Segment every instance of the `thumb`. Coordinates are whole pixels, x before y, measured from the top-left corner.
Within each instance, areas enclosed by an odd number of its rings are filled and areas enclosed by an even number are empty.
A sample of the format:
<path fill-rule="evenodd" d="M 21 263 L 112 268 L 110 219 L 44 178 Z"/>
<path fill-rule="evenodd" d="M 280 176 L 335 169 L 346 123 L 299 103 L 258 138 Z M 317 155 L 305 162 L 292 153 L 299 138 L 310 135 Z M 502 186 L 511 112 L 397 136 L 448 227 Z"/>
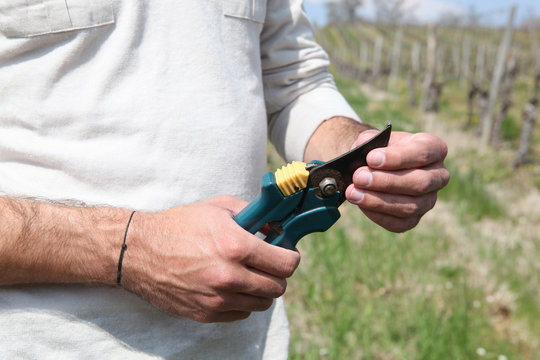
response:
<path fill-rule="evenodd" d="M 351 150 L 358 146 L 359 146 L 370 140 L 379 133 L 379 131 L 375 129 L 369 129 L 371 130 L 366 130 L 360 133 L 356 140 L 351 147 Z"/>

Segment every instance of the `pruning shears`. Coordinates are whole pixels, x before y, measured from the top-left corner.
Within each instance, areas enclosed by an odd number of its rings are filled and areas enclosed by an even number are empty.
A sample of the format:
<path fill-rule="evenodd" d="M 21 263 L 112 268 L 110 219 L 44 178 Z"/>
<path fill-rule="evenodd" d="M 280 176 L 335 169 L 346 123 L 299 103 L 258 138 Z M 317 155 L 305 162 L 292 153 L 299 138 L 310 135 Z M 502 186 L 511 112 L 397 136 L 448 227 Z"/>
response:
<path fill-rule="evenodd" d="M 339 219 L 340 215 L 338 208 L 345 200 L 345 191 L 352 182 L 352 177 L 357 168 L 367 165 L 366 158 L 368 153 L 373 149 L 387 146 L 391 132 L 391 123 L 386 128 L 370 140 L 348 152 L 328 162 L 314 161 L 307 163 L 295 161 L 279 169 L 275 173 L 269 172 L 262 176 L 261 191 L 254 200 L 247 205 L 234 219 L 241 227 L 253 234 L 258 233 L 264 226 L 268 225 L 265 241 L 274 245 L 290 249 L 295 249 L 297 242 L 304 236 L 310 233 L 326 231 Z"/>

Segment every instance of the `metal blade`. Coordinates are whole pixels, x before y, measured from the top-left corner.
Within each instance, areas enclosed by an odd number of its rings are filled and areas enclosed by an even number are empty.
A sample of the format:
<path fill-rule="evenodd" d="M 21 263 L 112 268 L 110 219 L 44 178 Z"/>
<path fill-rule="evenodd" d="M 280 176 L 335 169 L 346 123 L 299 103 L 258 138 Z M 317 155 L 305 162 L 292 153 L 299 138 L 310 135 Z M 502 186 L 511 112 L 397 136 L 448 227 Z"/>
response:
<path fill-rule="evenodd" d="M 345 201 L 345 190 L 352 182 L 352 177 L 355 171 L 360 167 L 367 165 L 366 157 L 368 153 L 374 149 L 387 146 L 390 137 L 392 125 L 388 123 L 386 128 L 370 140 L 348 152 L 323 164 L 317 166 L 311 169 L 308 181 L 308 186 L 314 188 L 318 188 L 322 180 L 326 178 L 334 178 L 337 182 L 340 193 L 340 197 L 338 206 Z"/>

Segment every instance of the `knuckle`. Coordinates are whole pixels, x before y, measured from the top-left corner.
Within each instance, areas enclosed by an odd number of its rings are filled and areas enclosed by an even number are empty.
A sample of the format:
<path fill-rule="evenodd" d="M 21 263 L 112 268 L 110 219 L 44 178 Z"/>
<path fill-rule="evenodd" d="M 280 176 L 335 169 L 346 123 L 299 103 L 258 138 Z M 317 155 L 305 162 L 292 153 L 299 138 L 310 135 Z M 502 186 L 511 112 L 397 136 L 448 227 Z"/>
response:
<path fill-rule="evenodd" d="M 283 296 L 285 294 L 287 287 L 287 283 L 288 282 L 284 281 L 283 285 L 279 288 L 276 295 L 277 295 L 276 298 L 279 297 Z"/>
<path fill-rule="evenodd" d="M 355 145 L 358 146 L 364 143 L 370 139 L 374 136 L 378 134 L 378 132 L 377 130 L 369 129 L 362 132 L 361 132 L 356 141 Z"/>
<path fill-rule="evenodd" d="M 195 321 L 202 323 L 210 323 L 215 322 L 216 317 L 215 316 L 214 314 L 209 313 L 200 311 L 192 314 L 192 319 Z"/>
<path fill-rule="evenodd" d="M 443 170 L 440 176 L 441 176 L 441 188 L 445 186 L 449 183 L 451 176 L 449 171 L 445 168 L 443 168 Z"/>
<path fill-rule="evenodd" d="M 430 133 L 417 133 L 414 140 L 424 145 L 423 147 L 424 151 L 426 151 L 428 155 L 427 159 L 432 160 L 434 156 L 438 159 L 444 159 L 448 153 L 448 147 L 446 143 L 442 139 L 435 135 Z"/>
<path fill-rule="evenodd" d="M 420 217 L 418 216 L 412 216 L 404 218 L 396 219 L 392 219 L 392 221 L 383 221 L 378 224 L 387 230 L 396 233 L 403 233 L 413 228 L 419 223 Z"/>
<path fill-rule="evenodd" d="M 412 202 L 407 204 L 406 205 L 403 211 L 407 217 L 413 216 L 419 213 L 420 211 L 421 206 L 416 202 Z"/>
<path fill-rule="evenodd" d="M 283 268 L 283 274 L 285 278 L 288 278 L 292 276 L 296 268 L 294 265 L 290 264 L 286 264 Z"/>
<path fill-rule="evenodd" d="M 405 226 L 402 232 L 408 231 L 409 230 L 417 226 L 420 220 L 420 217 L 413 217 L 415 218 L 410 218 L 408 222 L 406 222 Z"/>
<path fill-rule="evenodd" d="M 269 296 L 272 298 L 278 298 L 285 294 L 287 287 L 287 282 L 288 281 L 284 280 L 278 284 L 277 285 L 276 287 L 269 292 Z"/>
<path fill-rule="evenodd" d="M 417 159 L 421 162 L 426 163 L 430 163 L 433 156 L 433 152 L 434 146 L 439 140 L 436 136 L 428 133 L 418 133 L 414 135 L 414 141 L 422 145 L 418 148 Z"/>
<path fill-rule="evenodd" d="M 415 188 L 416 193 L 421 194 L 431 191 L 432 185 L 433 185 L 433 181 L 432 177 L 428 176 L 425 176 L 417 180 Z"/>
<path fill-rule="evenodd" d="M 395 232 L 399 233 L 403 233 L 413 228 L 419 223 L 420 217 L 411 217 L 406 219 L 398 224 Z"/>
<path fill-rule="evenodd" d="M 377 177 L 377 182 L 379 183 L 379 187 L 382 189 L 386 189 L 391 188 L 393 184 L 393 178 L 384 173 L 380 173 Z"/>
<path fill-rule="evenodd" d="M 426 212 L 434 208 L 435 205 L 437 201 L 437 194 L 435 193 L 433 193 L 428 199 L 427 211 Z"/>
<path fill-rule="evenodd" d="M 207 300 L 207 307 L 213 312 L 223 309 L 226 304 L 226 299 L 220 296 L 213 296 Z"/>
<path fill-rule="evenodd" d="M 431 159 L 432 157 L 431 153 L 427 147 L 423 147 L 418 153 L 417 157 L 420 163 L 423 164 L 427 164 L 431 163 Z"/>
<path fill-rule="evenodd" d="M 273 300 L 272 298 L 268 299 L 269 298 L 264 298 L 260 300 L 259 303 L 257 307 L 257 311 L 265 311 L 269 309 L 272 305 L 273 304 Z"/>
<path fill-rule="evenodd" d="M 213 283 L 216 289 L 225 289 L 230 288 L 234 286 L 236 282 L 236 278 L 231 270 L 223 269 L 219 270 L 221 271 L 216 271 L 216 272 L 213 277 Z"/>
<path fill-rule="evenodd" d="M 420 132 L 413 135 L 415 141 L 421 143 L 429 145 L 439 142 L 441 142 L 439 138 L 433 134 L 424 132 Z"/>
<path fill-rule="evenodd" d="M 238 312 L 236 316 L 235 315 L 235 320 L 244 320 L 250 317 L 251 313 L 252 312 L 243 311 L 242 312 Z"/>
<path fill-rule="evenodd" d="M 438 139 L 440 143 L 441 151 L 441 153 L 442 159 L 446 158 L 446 157 L 448 153 L 448 145 L 443 141 L 439 139 Z"/>
<path fill-rule="evenodd" d="M 428 211 L 433 208 L 436 202 L 437 198 L 436 193 L 429 193 L 429 194 L 420 198 L 416 199 L 416 201 L 410 203 L 405 207 L 404 211 L 407 217 L 418 218 L 418 219 L 422 216 Z M 419 222 L 418 221 L 412 226 L 414 226 Z"/>
<path fill-rule="evenodd" d="M 285 278 L 288 278 L 292 276 L 299 265 L 300 261 L 300 256 L 298 252 L 294 252 L 294 254 L 293 258 L 289 261 L 283 264 L 283 273 Z"/>
<path fill-rule="evenodd" d="M 388 201 L 388 203 L 381 199 L 377 197 L 373 197 L 373 198 L 366 201 L 366 204 L 369 209 L 376 212 L 384 212 L 384 211 L 388 205 L 392 206 L 392 200 Z"/>
<path fill-rule="evenodd" d="M 244 261 L 247 256 L 247 251 L 246 246 L 239 241 L 239 239 L 234 238 L 232 239 L 230 238 L 225 241 L 223 241 L 223 245 L 224 255 L 227 259 L 237 262 Z"/>

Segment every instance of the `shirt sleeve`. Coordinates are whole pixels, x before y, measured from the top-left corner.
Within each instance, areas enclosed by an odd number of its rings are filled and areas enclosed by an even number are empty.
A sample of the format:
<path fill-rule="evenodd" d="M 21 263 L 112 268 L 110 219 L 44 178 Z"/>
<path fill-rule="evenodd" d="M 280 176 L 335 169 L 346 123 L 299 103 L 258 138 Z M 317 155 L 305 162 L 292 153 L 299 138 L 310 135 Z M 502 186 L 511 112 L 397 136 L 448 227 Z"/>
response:
<path fill-rule="evenodd" d="M 278 151 L 287 161 L 302 160 L 305 148 L 312 134 L 323 121 L 335 116 L 344 116 L 360 121 L 357 115 L 337 89 L 332 76 L 328 70 L 329 62 L 328 55 L 315 41 L 312 27 L 302 7 L 302 0 L 268 0 L 267 13 L 261 39 L 261 54 L 265 100 L 268 114 L 270 139 Z"/>

